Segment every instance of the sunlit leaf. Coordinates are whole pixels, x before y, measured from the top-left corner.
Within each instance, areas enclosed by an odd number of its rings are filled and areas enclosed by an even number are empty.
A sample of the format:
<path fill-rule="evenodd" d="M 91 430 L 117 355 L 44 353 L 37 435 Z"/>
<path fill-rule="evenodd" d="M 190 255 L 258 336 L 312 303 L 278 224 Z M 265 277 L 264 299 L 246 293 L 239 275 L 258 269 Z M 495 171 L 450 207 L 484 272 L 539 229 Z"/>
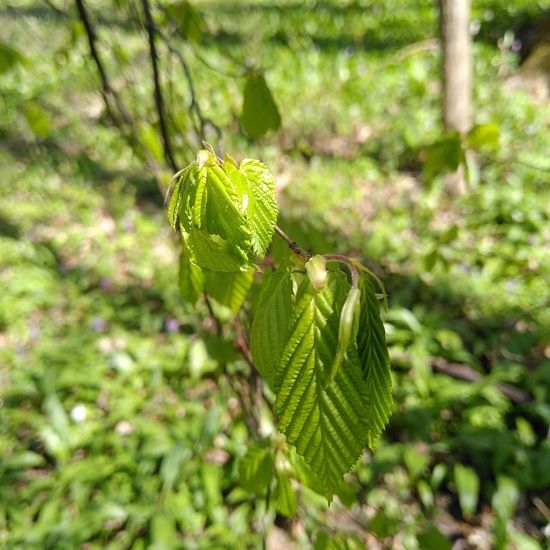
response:
<path fill-rule="evenodd" d="M 388 421 L 392 407 L 390 361 L 385 338 L 385 331 L 380 315 L 380 308 L 373 283 L 369 276 L 362 276 L 359 285 L 361 292 L 361 303 L 357 341 L 360 362 L 367 388 L 367 400 L 369 404 L 363 413 L 368 427 L 367 445 L 373 449 Z"/>
<path fill-rule="evenodd" d="M 304 279 L 296 295 L 294 310 L 289 326 L 288 339 L 275 372 L 275 388 L 277 395 L 274 409 L 279 421 L 279 428 L 286 436 L 288 442 L 293 445 L 325 487 L 325 494 L 329 499 L 342 480 L 343 475 L 353 466 L 359 457 L 369 436 L 369 427 L 365 413 L 370 405 L 368 400 L 369 390 L 362 371 L 356 347 L 350 349 L 332 384 L 325 385 L 336 354 L 340 314 L 349 286 L 342 274 L 330 272 L 327 287 L 320 291 L 315 290 L 308 277 Z"/>
<path fill-rule="evenodd" d="M 285 267 L 271 274 L 266 272 L 258 305 L 256 306 L 254 319 L 251 330 L 250 342 L 252 355 L 256 367 L 264 379 L 272 386 L 274 381 L 274 368 L 285 344 L 291 313 L 291 303 L 292 285 L 290 275 Z"/>
<path fill-rule="evenodd" d="M 259 493 L 263 492 L 268 486 L 272 479 L 274 466 L 272 453 L 270 447 L 255 446 L 250 448 L 245 456 L 240 459 L 239 468 L 240 484 L 250 492 Z"/>
<path fill-rule="evenodd" d="M 179 287 L 182 298 L 193 305 L 196 303 L 198 298 L 203 291 L 204 283 L 204 274 L 202 269 L 198 266 L 190 261 L 189 253 L 184 248 L 180 254 L 179 271 Z"/>
<path fill-rule="evenodd" d="M 43 109 L 37 102 L 27 102 L 24 107 L 23 112 L 26 120 L 34 135 L 40 138 L 44 138 L 48 137 L 51 131 L 51 115 Z"/>
<path fill-rule="evenodd" d="M 251 286 L 253 278 L 253 271 L 248 271 L 244 272 L 227 273 L 211 272 L 204 272 L 204 287 L 205 291 L 223 305 L 229 307 L 233 313 L 237 312 L 242 304 Z"/>
<path fill-rule="evenodd" d="M 263 136 L 270 130 L 276 131 L 281 126 L 281 117 L 275 101 L 263 75 L 258 73 L 253 73 L 247 76 L 243 96 L 243 104 L 241 118 L 241 123 L 246 134 L 252 139 L 257 139 Z"/>

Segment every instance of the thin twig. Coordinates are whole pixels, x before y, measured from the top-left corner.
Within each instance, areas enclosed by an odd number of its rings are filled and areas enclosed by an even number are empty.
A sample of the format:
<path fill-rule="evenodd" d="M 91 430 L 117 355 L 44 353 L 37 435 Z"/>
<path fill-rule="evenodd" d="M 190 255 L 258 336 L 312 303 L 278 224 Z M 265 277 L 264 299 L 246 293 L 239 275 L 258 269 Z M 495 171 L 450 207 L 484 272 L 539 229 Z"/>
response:
<path fill-rule="evenodd" d="M 275 232 L 286 242 L 290 249 L 298 255 L 307 260 L 311 257 L 310 253 L 305 251 L 299 247 L 297 243 L 290 238 L 278 225 L 275 225 Z"/>
<path fill-rule="evenodd" d="M 112 122 L 119 130 L 128 143 L 133 147 L 141 149 L 145 155 L 147 167 L 149 168 L 154 176 L 159 191 L 164 195 L 164 188 L 160 177 L 161 169 L 149 151 L 139 139 L 137 129 L 130 111 L 126 106 L 124 102 L 110 82 L 107 71 L 103 63 L 97 44 L 97 34 L 86 7 L 84 0 L 75 0 L 79 17 L 85 29 L 91 56 L 96 66 L 101 82 L 101 92 L 107 113 Z M 130 129 L 127 132 L 125 125 Z"/>
<path fill-rule="evenodd" d="M 153 72 L 154 94 L 155 103 L 162 137 L 165 157 L 167 161 L 175 173 L 179 170 L 174 156 L 171 144 L 167 125 L 164 112 L 164 106 L 158 62 L 158 58 L 155 41 L 156 28 L 152 17 L 148 0 L 142 0 L 142 5 L 144 13 L 149 44 L 150 58 Z"/>

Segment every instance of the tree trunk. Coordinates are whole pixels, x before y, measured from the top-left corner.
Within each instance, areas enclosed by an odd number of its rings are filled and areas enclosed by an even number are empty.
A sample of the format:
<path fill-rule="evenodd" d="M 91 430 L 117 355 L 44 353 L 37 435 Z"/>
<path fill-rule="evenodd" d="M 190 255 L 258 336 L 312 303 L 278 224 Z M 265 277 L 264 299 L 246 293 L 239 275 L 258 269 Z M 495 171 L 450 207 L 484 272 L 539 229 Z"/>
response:
<path fill-rule="evenodd" d="M 470 19 L 470 0 L 439 0 L 440 14 L 440 34 L 443 57 L 443 68 L 442 72 L 443 88 L 443 120 L 446 130 L 458 130 L 462 135 L 469 131 L 471 124 L 472 65 L 471 44 L 471 37 L 469 29 Z M 458 172 L 450 178 L 448 183 L 449 191 L 453 193 L 463 193 L 466 187 L 464 168 L 461 166 Z"/>

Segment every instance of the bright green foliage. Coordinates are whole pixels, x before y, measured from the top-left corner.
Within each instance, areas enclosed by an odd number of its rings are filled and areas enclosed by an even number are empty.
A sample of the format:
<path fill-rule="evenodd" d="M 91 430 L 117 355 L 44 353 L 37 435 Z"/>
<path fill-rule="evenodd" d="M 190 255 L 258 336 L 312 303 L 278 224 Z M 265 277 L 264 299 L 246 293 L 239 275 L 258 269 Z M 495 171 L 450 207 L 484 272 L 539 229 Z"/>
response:
<path fill-rule="evenodd" d="M 471 468 L 458 463 L 454 467 L 454 477 L 456 488 L 458 494 L 461 511 L 464 516 L 468 516 L 474 513 L 477 507 L 479 495 L 479 479 L 475 471 Z"/>
<path fill-rule="evenodd" d="M 237 312 L 245 299 L 247 293 L 251 286 L 253 278 L 253 271 L 229 273 L 223 273 L 204 271 L 204 290 L 220 303 L 230 308 L 234 314 Z"/>
<path fill-rule="evenodd" d="M 370 277 L 362 277 L 359 284 L 361 291 L 361 302 L 357 346 L 364 378 L 367 384 L 367 398 L 370 404 L 364 412 L 369 429 L 367 443 L 370 448 L 374 448 L 390 416 L 392 403 L 391 392 L 392 387 L 390 369 L 390 361 L 386 344 L 384 327 L 380 317 L 380 310 L 373 284 Z"/>
<path fill-rule="evenodd" d="M 297 511 L 297 503 L 296 492 L 292 486 L 291 481 L 287 476 L 279 474 L 277 476 L 277 486 L 274 493 L 277 511 L 285 517 L 293 517 Z"/>
<path fill-rule="evenodd" d="M 186 301 L 194 305 L 203 290 L 204 284 L 204 273 L 202 269 L 190 261 L 189 254 L 184 248 L 180 254 L 179 269 L 179 287 L 182 298 Z"/>
<path fill-rule="evenodd" d="M 291 313 L 291 300 L 292 284 L 290 276 L 286 269 L 281 269 L 269 275 L 265 274 L 266 278 L 260 297 L 251 330 L 251 352 L 256 368 L 271 387 L 274 383 L 274 369 L 278 358 L 285 344 Z"/>
<path fill-rule="evenodd" d="M 364 277 L 352 287 L 339 268 L 328 270 L 325 256 L 315 255 L 290 267 L 284 264 L 267 275 L 255 310 L 251 333 L 251 353 L 258 371 L 276 394 L 274 409 L 281 430 L 318 479 L 323 494 L 330 499 L 367 444 L 373 448 L 387 422 L 391 408 L 391 381 L 388 355 L 378 302 L 369 276 Z M 237 313 L 252 283 L 255 260 L 264 256 L 271 241 L 277 215 L 273 177 L 263 164 L 254 160 L 245 160 L 239 165 L 228 155 L 223 162 L 210 151 L 200 151 L 196 162 L 182 172 L 175 185 L 169 207 L 169 215 L 172 226 L 180 229 L 185 245 L 185 256 L 180 261 L 180 281 L 183 297 L 194 304 L 200 292 L 204 291 Z M 255 479 L 256 469 L 261 468 L 260 458 L 255 455 L 243 461 L 244 479 Z"/>
<path fill-rule="evenodd" d="M 257 139 L 261 137 L 270 130 L 277 130 L 281 124 L 281 117 L 270 90 L 263 75 L 257 73 L 253 73 L 247 76 L 243 96 L 243 105 L 241 119 L 241 123 L 246 134 L 252 139 Z"/>
<path fill-rule="evenodd" d="M 364 413 L 369 409 L 368 388 L 363 376 L 356 349 L 351 347 L 331 386 L 326 386 L 327 379 L 336 355 L 340 311 L 345 301 L 349 286 L 341 273 L 329 272 L 328 283 L 324 290 L 317 292 L 308 278 L 303 281 L 297 292 L 288 338 L 275 374 L 275 387 L 277 394 L 275 412 L 279 419 L 279 427 L 286 436 L 288 442 L 295 446 L 324 486 L 326 494 L 330 497 L 344 475 L 355 463 L 363 449 L 369 434 L 369 427 Z"/>
<path fill-rule="evenodd" d="M 34 135 L 39 138 L 46 138 L 50 134 L 51 128 L 51 117 L 37 102 L 29 102 L 24 106 L 23 113 L 25 118 Z"/>
<path fill-rule="evenodd" d="M 239 467 L 240 482 L 242 486 L 250 492 L 261 493 L 267 488 L 271 481 L 274 467 L 273 457 L 270 447 L 256 446 L 250 447 L 246 455 L 240 460 Z"/>
<path fill-rule="evenodd" d="M 6 73 L 8 71 L 18 64 L 26 62 L 25 57 L 17 50 L 0 41 L 0 74 Z"/>
<path fill-rule="evenodd" d="M 193 262 L 205 269 L 222 272 L 246 271 L 254 267 L 257 259 L 263 258 L 272 236 L 277 216 L 277 208 L 273 177 L 261 162 L 248 160 L 238 165 L 228 156 L 222 162 L 210 151 L 203 150 L 198 153 L 197 160 L 178 175 L 169 206 L 169 216 L 172 227 L 180 230 Z"/>

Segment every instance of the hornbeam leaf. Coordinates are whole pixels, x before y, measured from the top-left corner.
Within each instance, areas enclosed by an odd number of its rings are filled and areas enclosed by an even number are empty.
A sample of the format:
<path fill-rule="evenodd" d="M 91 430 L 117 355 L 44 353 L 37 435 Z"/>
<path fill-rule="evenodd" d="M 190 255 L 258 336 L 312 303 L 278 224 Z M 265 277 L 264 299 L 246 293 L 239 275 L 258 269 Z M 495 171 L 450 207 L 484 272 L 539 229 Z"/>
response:
<path fill-rule="evenodd" d="M 331 497 L 340 484 L 343 476 L 357 461 L 366 443 L 370 428 L 366 416 L 370 404 L 367 398 L 368 391 L 355 345 L 350 346 L 341 366 L 330 386 L 326 384 L 337 350 L 340 313 L 350 286 L 340 272 L 329 272 L 327 286 L 321 291 L 316 290 L 308 278 L 303 280 L 297 292 L 288 338 L 275 372 L 275 390 L 277 395 L 274 408 L 279 420 L 279 428 L 325 486 L 327 498 Z"/>
<path fill-rule="evenodd" d="M 275 499 L 277 511 L 286 517 L 292 517 L 296 515 L 297 509 L 297 503 L 296 492 L 292 486 L 291 481 L 286 475 L 278 473 L 277 478 L 278 483 L 275 492 Z"/>
<path fill-rule="evenodd" d="M 237 312 L 242 304 L 251 286 L 253 278 L 253 271 L 226 273 L 212 272 L 205 272 L 205 278 L 204 287 L 206 292 L 222 304 L 230 308 L 233 313 Z"/>
<path fill-rule="evenodd" d="M 273 176 L 266 166 L 258 160 L 246 159 L 241 162 L 239 169 L 248 183 L 248 202 L 247 213 L 250 221 L 252 233 L 252 244 L 255 254 L 260 257 L 264 256 L 272 239 L 278 213 L 278 207 L 275 192 L 275 184 Z"/>
<path fill-rule="evenodd" d="M 239 465 L 239 472 L 240 482 L 243 487 L 250 492 L 259 493 L 263 492 L 269 485 L 273 476 L 274 466 L 273 456 L 270 447 L 255 446 L 248 449 L 247 454 L 241 458 Z"/>
<path fill-rule="evenodd" d="M 362 276 L 359 285 L 361 292 L 361 303 L 357 344 L 363 374 L 367 387 L 367 394 L 369 405 L 363 413 L 369 426 L 367 444 L 371 449 L 375 447 L 378 440 L 388 421 L 392 407 L 390 361 L 386 343 L 384 327 L 380 315 L 380 309 L 373 284 L 369 276 Z"/>
<path fill-rule="evenodd" d="M 196 161 L 177 175 L 168 210 L 169 219 L 173 228 L 180 230 L 193 262 L 206 270 L 226 272 L 248 271 L 256 266 L 256 260 L 264 257 L 272 238 L 277 216 L 277 207 L 273 177 L 267 168 L 260 161 L 246 160 L 238 167 L 228 155 L 223 162 L 210 150 L 203 150 L 198 153 Z"/>
<path fill-rule="evenodd" d="M 204 280 L 204 272 L 200 267 L 191 262 L 188 251 L 184 248 L 180 254 L 179 271 L 179 287 L 182 298 L 193 305 L 197 302 L 197 300 L 203 290 Z"/>
<path fill-rule="evenodd" d="M 250 350 L 256 367 L 261 376 L 273 387 L 274 379 L 274 367 L 279 358 L 286 341 L 291 312 L 292 283 L 289 272 L 286 267 L 273 272 L 270 276 L 267 271 L 256 310 L 250 334 Z"/>

